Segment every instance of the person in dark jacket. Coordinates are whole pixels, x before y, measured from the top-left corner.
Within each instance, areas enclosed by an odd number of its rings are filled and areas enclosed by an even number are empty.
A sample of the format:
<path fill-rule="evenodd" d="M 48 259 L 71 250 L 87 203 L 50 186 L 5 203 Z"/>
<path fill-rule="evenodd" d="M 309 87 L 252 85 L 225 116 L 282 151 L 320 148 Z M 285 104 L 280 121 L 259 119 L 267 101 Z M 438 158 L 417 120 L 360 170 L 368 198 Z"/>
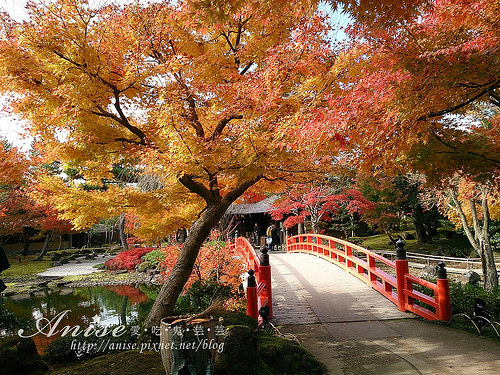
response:
<path fill-rule="evenodd" d="M 0 246 L 0 273 L 9 268 L 10 266 L 7 256 L 2 246 Z M 2 280 L 0 278 L 0 293 L 4 291 L 6 288 L 6 286 Z"/>
<path fill-rule="evenodd" d="M 280 241 L 279 235 L 279 231 L 276 223 L 274 224 L 273 225 L 271 231 L 271 250 L 277 251 L 280 249 L 278 249 Z"/>

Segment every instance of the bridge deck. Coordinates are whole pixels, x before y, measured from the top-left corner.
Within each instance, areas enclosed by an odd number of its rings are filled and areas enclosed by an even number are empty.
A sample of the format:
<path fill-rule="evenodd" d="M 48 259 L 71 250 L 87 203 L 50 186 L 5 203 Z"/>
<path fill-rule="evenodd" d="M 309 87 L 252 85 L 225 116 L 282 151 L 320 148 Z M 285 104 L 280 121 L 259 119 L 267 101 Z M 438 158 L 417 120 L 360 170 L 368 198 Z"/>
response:
<path fill-rule="evenodd" d="M 330 374 L 492 374 L 500 374 L 500 344 L 415 319 L 413 314 L 399 311 L 397 307 L 364 283 L 334 265 L 312 255 L 293 253 L 271 253 L 270 259 L 272 268 L 274 323 L 284 333 L 291 333 L 320 360 L 327 365 Z"/>

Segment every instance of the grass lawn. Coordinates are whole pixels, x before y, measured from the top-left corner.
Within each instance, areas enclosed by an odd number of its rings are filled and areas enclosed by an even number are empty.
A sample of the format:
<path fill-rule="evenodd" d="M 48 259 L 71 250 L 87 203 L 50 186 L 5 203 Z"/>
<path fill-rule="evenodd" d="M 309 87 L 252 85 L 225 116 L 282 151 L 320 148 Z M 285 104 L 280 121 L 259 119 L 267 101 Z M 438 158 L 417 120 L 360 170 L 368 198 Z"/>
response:
<path fill-rule="evenodd" d="M 2 272 L 2 277 L 17 277 L 34 275 L 38 273 L 43 272 L 50 267 L 51 261 L 47 259 L 40 261 L 34 261 L 38 255 L 30 255 L 21 260 L 21 264 L 19 264 L 17 257 L 9 257 L 10 268 Z"/>
<path fill-rule="evenodd" d="M 445 233 L 440 232 L 433 238 L 434 244 L 418 244 L 416 239 L 414 240 L 405 240 L 406 244 L 406 250 L 409 252 L 416 252 L 436 255 L 455 256 L 469 256 L 473 249 L 465 236 L 456 236 L 452 238 L 446 238 Z M 359 239 L 363 241 L 361 246 L 366 247 L 372 250 L 395 250 L 394 246 L 390 242 L 389 236 L 385 234 L 380 234 L 366 237 L 355 237 L 355 239 Z M 410 233 L 415 236 L 415 231 L 404 231 L 404 232 L 392 234 L 394 238 L 399 234 Z M 472 257 L 476 257 L 474 254 Z"/>

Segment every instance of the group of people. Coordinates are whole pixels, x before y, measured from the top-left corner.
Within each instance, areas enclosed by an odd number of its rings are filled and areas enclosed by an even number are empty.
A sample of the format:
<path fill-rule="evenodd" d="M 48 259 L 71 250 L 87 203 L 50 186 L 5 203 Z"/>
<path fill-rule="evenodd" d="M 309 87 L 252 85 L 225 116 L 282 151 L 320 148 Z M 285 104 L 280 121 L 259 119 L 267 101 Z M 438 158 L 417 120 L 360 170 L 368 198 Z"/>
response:
<path fill-rule="evenodd" d="M 269 248 L 270 251 L 278 251 L 280 243 L 280 231 L 277 224 L 275 223 L 269 226 L 266 231 L 266 244 Z M 260 239 L 261 231 L 258 223 L 255 223 L 253 233 L 253 240 L 256 245 L 260 244 Z"/>

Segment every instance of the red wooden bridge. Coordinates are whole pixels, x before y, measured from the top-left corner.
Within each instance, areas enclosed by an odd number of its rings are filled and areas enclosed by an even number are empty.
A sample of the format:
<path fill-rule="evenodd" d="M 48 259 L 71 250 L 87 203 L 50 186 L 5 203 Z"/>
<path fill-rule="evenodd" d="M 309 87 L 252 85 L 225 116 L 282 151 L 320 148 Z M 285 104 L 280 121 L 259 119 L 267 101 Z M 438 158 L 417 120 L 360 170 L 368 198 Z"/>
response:
<path fill-rule="evenodd" d="M 286 252 L 257 253 L 246 239 L 238 238 L 232 247 L 245 257 L 250 271 L 247 290 L 247 314 L 262 321 L 272 316 L 272 323 L 284 335 L 291 335 L 328 367 L 328 374 L 353 374 L 376 375 L 382 374 L 441 375 L 497 374 L 500 367 L 500 344 L 436 324 L 430 324 L 420 319 L 413 319 L 419 316 L 429 320 L 450 320 L 450 310 L 448 281 L 444 264 L 440 264 L 438 278 L 434 284 L 413 275 L 409 269 L 403 242 L 398 242 L 397 257 L 392 261 L 357 245 L 335 238 L 310 233 L 287 238 Z"/>
<path fill-rule="evenodd" d="M 286 253 L 302 253 L 311 254 L 334 264 L 371 287 L 391 302 L 401 311 L 408 311 L 426 319 L 447 321 L 451 318 L 450 310 L 449 287 L 444 263 L 439 263 L 437 283 L 434 283 L 410 274 L 403 241 L 397 241 L 397 259 L 393 261 L 355 244 L 336 238 L 314 234 L 303 234 L 286 238 Z M 238 237 L 233 245 L 238 253 L 243 254 L 250 269 L 247 284 L 247 314 L 257 319 L 266 320 L 273 317 L 273 305 L 271 275 L 271 268 L 267 252 L 259 256 L 250 243 L 244 237 Z"/>

